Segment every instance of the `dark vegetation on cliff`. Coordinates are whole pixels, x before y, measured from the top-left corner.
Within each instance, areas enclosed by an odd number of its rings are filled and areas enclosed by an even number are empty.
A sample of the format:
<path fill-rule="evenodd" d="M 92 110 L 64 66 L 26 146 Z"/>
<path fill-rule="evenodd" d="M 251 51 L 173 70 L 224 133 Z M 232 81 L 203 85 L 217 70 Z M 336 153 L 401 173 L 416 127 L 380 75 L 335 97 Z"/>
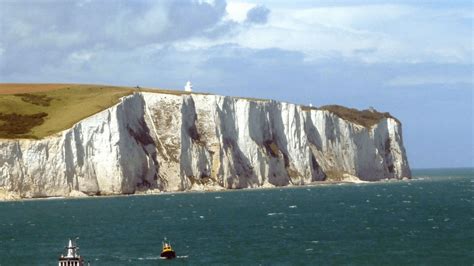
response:
<path fill-rule="evenodd" d="M 28 134 L 31 129 L 39 125 L 43 124 L 44 120 L 48 113 L 41 112 L 39 113 L 32 114 L 30 115 L 13 113 L 5 114 L 0 112 L 0 137 L 12 138 L 21 135 L 25 137 L 35 137 Z"/>
<path fill-rule="evenodd" d="M 319 108 L 321 110 L 326 110 L 331 112 L 343 119 L 366 127 L 370 127 L 378 123 L 381 119 L 386 118 L 391 118 L 395 119 L 399 123 L 401 122 L 395 118 L 387 112 L 382 113 L 375 110 L 359 110 L 345 107 L 337 105 L 327 105 Z"/>

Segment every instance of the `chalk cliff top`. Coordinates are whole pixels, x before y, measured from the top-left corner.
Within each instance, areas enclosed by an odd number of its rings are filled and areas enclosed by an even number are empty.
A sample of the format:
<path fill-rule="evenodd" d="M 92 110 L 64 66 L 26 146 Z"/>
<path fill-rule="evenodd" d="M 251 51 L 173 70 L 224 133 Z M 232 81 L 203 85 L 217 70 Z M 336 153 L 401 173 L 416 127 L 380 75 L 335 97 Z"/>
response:
<path fill-rule="evenodd" d="M 32 84 L 10 83 L 0 83 L 0 138 L 28 138 L 39 139 L 56 133 L 71 127 L 79 121 L 114 105 L 123 97 L 137 91 L 176 95 L 186 95 L 192 93 L 187 91 L 150 88 L 141 88 L 101 85 L 73 84 Z M 366 110 L 362 111 L 334 105 L 320 107 L 319 110 L 327 110 L 346 120 L 368 127 L 372 126 L 382 119 L 387 117 L 394 118 L 388 113 L 382 113 Z M 261 102 L 269 100 L 239 97 L 244 100 Z M 318 110 L 318 108 L 301 106 L 304 111 Z M 196 93 L 192 94 L 206 94 L 204 93 Z"/>

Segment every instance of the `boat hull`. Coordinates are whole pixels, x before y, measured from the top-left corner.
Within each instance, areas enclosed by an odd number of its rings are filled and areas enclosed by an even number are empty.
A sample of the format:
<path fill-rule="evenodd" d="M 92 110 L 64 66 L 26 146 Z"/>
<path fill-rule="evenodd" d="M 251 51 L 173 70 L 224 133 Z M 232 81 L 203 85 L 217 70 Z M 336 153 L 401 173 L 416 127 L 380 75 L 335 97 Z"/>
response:
<path fill-rule="evenodd" d="M 175 251 L 165 251 L 161 253 L 160 256 L 161 257 L 167 259 L 172 259 L 176 257 Z"/>

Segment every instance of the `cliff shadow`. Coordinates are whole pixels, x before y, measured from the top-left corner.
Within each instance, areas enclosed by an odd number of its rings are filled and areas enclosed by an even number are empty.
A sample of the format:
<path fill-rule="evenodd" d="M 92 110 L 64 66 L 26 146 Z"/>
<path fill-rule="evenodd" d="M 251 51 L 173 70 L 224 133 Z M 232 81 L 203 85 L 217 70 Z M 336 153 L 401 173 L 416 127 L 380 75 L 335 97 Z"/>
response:
<path fill-rule="evenodd" d="M 137 189 L 143 189 L 156 188 L 160 187 L 158 182 L 159 164 L 157 158 L 157 149 L 154 141 L 150 134 L 150 130 L 145 121 L 145 103 L 142 94 L 135 94 L 124 99 L 122 103 L 117 108 L 117 116 L 119 131 L 121 135 L 120 139 L 118 143 L 121 156 L 119 161 L 123 176 L 122 183 L 122 190 L 126 191 L 123 193 L 133 193 Z M 132 191 L 130 191 L 130 185 L 134 185 Z"/>
<path fill-rule="evenodd" d="M 203 185 L 208 183 L 212 178 L 210 174 L 211 164 L 211 154 L 207 149 L 206 144 L 196 125 L 197 121 L 197 115 L 194 100 L 191 96 L 183 96 L 183 101 L 181 111 L 182 120 L 181 127 L 181 144 L 180 163 L 181 189 L 185 189 L 188 188 L 188 181 L 191 181 L 191 186 L 195 184 Z"/>
<path fill-rule="evenodd" d="M 305 117 L 304 124 L 304 128 L 310 148 L 310 152 L 309 157 L 310 155 L 311 171 L 312 177 L 311 181 L 321 181 L 326 179 L 326 176 L 322 168 L 318 162 L 317 157 L 317 153 L 322 153 L 322 143 L 321 136 L 319 132 L 315 126 L 311 116 L 311 111 L 307 111 Z"/>
<path fill-rule="evenodd" d="M 270 166 L 268 180 L 272 184 L 278 186 L 285 186 L 294 182 L 293 178 L 298 178 L 301 174 L 294 169 L 290 160 L 288 149 L 288 142 L 285 130 L 285 125 L 283 119 L 283 112 L 281 104 L 272 101 L 269 106 L 269 116 L 271 128 L 271 139 L 268 139 L 264 142 L 267 152 L 276 160 L 268 166 Z"/>
<path fill-rule="evenodd" d="M 223 102 L 222 109 L 218 108 L 217 111 L 217 115 L 219 119 L 221 127 L 222 143 L 221 153 L 225 153 L 227 158 L 230 158 L 231 162 L 227 162 L 230 169 L 231 176 L 224 176 L 228 188 L 238 188 L 253 187 L 259 183 L 258 179 L 253 169 L 253 166 L 245 154 L 240 148 L 237 141 L 239 136 L 236 126 L 236 112 L 234 104 L 235 104 L 234 100 L 228 97 L 225 97 Z M 225 155 L 221 154 L 221 162 L 223 159 Z M 235 183 L 235 178 L 237 179 Z"/>

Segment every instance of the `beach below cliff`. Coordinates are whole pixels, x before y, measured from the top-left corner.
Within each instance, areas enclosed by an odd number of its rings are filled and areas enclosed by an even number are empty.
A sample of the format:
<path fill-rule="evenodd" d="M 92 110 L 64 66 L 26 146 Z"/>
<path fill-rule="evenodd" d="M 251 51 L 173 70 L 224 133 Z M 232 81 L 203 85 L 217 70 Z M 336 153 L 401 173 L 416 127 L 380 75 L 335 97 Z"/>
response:
<path fill-rule="evenodd" d="M 351 177 L 344 180 L 315 181 L 308 184 L 302 185 L 274 186 L 263 186 L 250 188 L 234 189 L 227 189 L 220 186 L 200 186 L 184 191 L 164 191 L 156 189 L 152 189 L 138 190 L 133 193 L 127 194 L 111 194 L 89 195 L 82 192 L 73 190 L 69 195 L 65 196 L 37 197 L 30 198 L 20 197 L 18 193 L 6 191 L 0 188 L 0 202 L 13 201 L 24 201 L 70 199 L 96 198 L 98 199 L 102 198 L 119 197 L 141 196 L 154 195 L 164 195 L 194 193 L 209 193 L 232 192 L 246 190 L 274 190 L 298 188 L 309 187 L 307 188 L 323 186 L 348 185 L 356 185 L 361 184 L 374 185 L 382 183 L 388 183 L 407 182 L 412 179 L 403 179 L 399 180 L 387 179 L 376 181 L 363 181 L 353 177 Z"/>

